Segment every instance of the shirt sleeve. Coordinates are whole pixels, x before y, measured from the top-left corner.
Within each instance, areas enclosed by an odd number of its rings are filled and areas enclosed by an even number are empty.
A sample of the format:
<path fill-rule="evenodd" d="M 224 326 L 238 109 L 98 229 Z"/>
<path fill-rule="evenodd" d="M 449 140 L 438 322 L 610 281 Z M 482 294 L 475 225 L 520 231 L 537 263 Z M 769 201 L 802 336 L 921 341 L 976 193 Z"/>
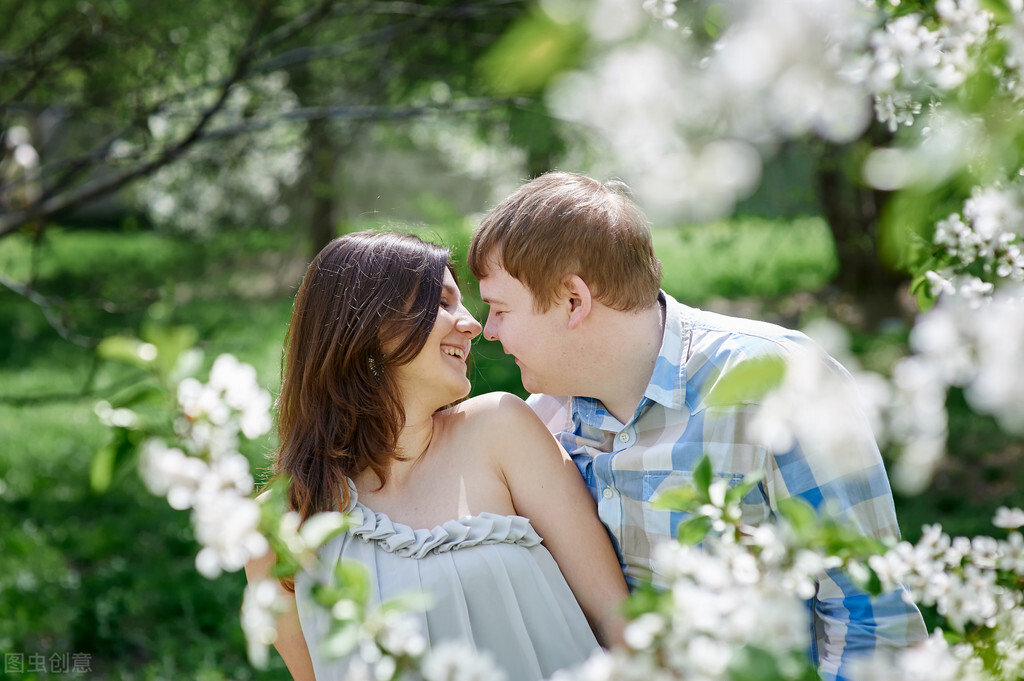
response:
<path fill-rule="evenodd" d="M 832 570 L 820 581 L 818 594 L 813 601 L 815 653 L 822 681 L 851 681 L 850 665 L 852 660 L 869 656 L 876 651 L 886 650 L 895 651 L 923 640 L 928 635 L 920 612 L 903 588 L 872 597 L 853 585 L 847 576 L 838 570 Z"/>
<path fill-rule="evenodd" d="M 899 531 L 891 488 L 880 453 L 868 422 L 858 408 L 852 379 L 847 372 L 827 356 L 824 365 L 831 398 L 836 399 L 846 393 L 850 407 L 843 412 L 845 423 L 826 424 L 824 429 L 842 432 L 842 442 L 817 439 L 813 429 L 794 428 L 795 441 L 790 450 L 767 457 L 767 482 L 769 502 L 774 512 L 781 498 L 798 497 L 809 503 L 821 514 L 829 514 L 856 527 L 862 534 L 879 539 L 899 539 Z M 924 639 L 928 634 L 920 612 L 902 589 L 873 597 L 855 586 L 840 570 L 831 570 L 819 580 L 817 595 L 812 601 L 815 652 L 823 681 L 838 681 L 850 678 L 850 661 L 878 650 L 903 648 Z M 811 413 L 812 422 L 823 419 Z"/>

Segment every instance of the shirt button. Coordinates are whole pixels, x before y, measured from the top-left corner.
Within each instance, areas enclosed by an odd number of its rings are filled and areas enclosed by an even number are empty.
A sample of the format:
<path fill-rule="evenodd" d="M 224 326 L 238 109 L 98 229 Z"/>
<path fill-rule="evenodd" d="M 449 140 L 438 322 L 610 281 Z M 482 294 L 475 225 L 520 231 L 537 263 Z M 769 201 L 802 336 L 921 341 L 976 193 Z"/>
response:
<path fill-rule="evenodd" d="M 608 499 L 612 498 L 613 494 L 612 490 L 610 488 L 606 488 L 603 490 L 603 494 L 604 498 Z"/>
<path fill-rule="evenodd" d="M 629 442 L 630 438 L 630 434 L 624 431 L 619 434 L 619 437 L 620 441 L 624 443 Z"/>

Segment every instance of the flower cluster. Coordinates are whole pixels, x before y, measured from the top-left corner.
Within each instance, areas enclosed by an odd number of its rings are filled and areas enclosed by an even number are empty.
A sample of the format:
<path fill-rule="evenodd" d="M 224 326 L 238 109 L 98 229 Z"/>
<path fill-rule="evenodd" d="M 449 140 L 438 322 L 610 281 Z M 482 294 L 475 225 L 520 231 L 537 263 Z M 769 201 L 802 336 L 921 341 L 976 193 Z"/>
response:
<path fill-rule="evenodd" d="M 1006 126 L 1004 112 L 1012 116 L 1024 88 L 1024 0 L 1010 0 L 997 14 L 983 0 L 947 0 L 915 4 L 877 0 L 783 0 L 776 2 L 737 0 L 715 3 L 679 3 L 672 0 L 605 0 L 590 4 L 590 14 L 582 19 L 594 39 L 593 56 L 580 68 L 555 81 L 548 93 L 550 109 L 563 118 L 584 124 L 614 160 L 596 163 L 596 170 L 624 174 L 650 209 L 697 220 L 725 216 L 760 183 L 763 157 L 770 157 L 783 141 L 813 136 L 840 144 L 862 137 L 874 117 L 893 133 L 908 129 L 892 146 L 867 155 L 866 179 L 877 188 L 892 189 L 923 181 L 946 181 L 981 157 L 984 163 L 1001 163 L 1001 141 L 1015 146 L 1014 126 Z M 979 81 L 994 85 L 992 101 L 980 98 L 970 88 Z M 653 21 L 636 21 L 638 4 Z"/>
<path fill-rule="evenodd" d="M 880 658 L 867 663 L 859 679 L 913 679 L 926 668 L 934 679 L 1019 679 L 1024 672 L 1024 590 L 1024 539 L 1018 529 L 1024 524 L 1024 510 L 999 508 L 992 524 L 1011 530 L 1005 541 L 985 536 L 952 538 L 937 525 L 927 526 L 918 544 L 902 542 L 885 554 L 871 557 L 868 563 L 885 584 L 905 584 L 920 605 L 934 607 L 951 631 L 947 633 L 952 645 L 943 638 L 941 628 L 924 644 L 903 652 L 894 659 Z"/>
<path fill-rule="evenodd" d="M 975 68 L 972 49 L 988 38 L 993 16 L 976 0 L 940 0 L 935 3 L 935 19 L 931 21 L 921 13 L 906 14 L 892 19 L 869 35 L 867 55 L 854 65 L 853 70 L 874 95 L 876 118 L 894 132 L 902 125 L 911 125 L 922 108 L 922 100 L 927 103 L 937 94 L 945 93 L 961 85 Z"/>
<path fill-rule="evenodd" d="M 853 0 L 783 0 L 768 3 L 735 1 L 715 4 L 720 25 L 702 42 L 695 27 L 718 23 L 705 21 L 703 3 L 644 2 L 643 6 L 661 25 L 653 35 L 643 33 L 643 23 L 634 21 L 635 2 L 593 2 L 588 25 L 602 24 L 600 53 L 587 68 L 574 71 L 556 82 L 549 93 L 551 109 L 566 120 L 584 123 L 613 153 L 618 174 L 624 170 L 645 205 L 655 210 L 674 210 L 699 219 L 725 215 L 757 186 L 761 176 L 761 154 L 786 139 L 812 134 L 840 143 L 856 138 L 871 122 L 870 99 L 864 87 L 847 73 L 852 55 L 861 53 L 873 15 Z"/>
<path fill-rule="evenodd" d="M 1024 230 L 1024 182 L 1019 180 L 1007 186 L 976 187 L 964 204 L 962 214 L 954 213 L 937 223 L 933 240 L 936 247 L 935 258 L 941 266 L 925 273 L 932 296 L 954 295 L 980 303 L 980 299 L 991 296 L 997 283 L 1011 282 L 1016 283 L 1024 282 L 1024 254 L 1021 249 L 1022 230 Z"/>
<path fill-rule="evenodd" d="M 1020 432 L 1024 417 L 1024 393 L 1016 378 L 1024 368 L 1024 350 L 1018 340 L 1024 332 L 1024 288 L 1018 285 L 997 291 L 989 298 L 981 301 L 975 296 L 953 296 L 943 298 L 917 321 L 910 337 L 913 354 L 900 360 L 893 369 L 893 400 L 889 423 L 891 439 L 905 443 L 903 456 L 897 463 L 897 480 L 911 480 L 908 491 L 922 490 L 944 452 L 946 427 L 945 396 L 949 386 L 963 387 L 969 404 L 977 411 L 994 415 L 1006 431 Z"/>
<path fill-rule="evenodd" d="M 643 587 L 630 598 L 631 618 L 625 631 L 626 648 L 595 656 L 579 668 L 555 675 L 551 681 L 608 681 L 624 679 L 692 679 L 710 681 L 746 678 L 805 679 L 815 675 L 807 650 L 810 615 L 805 602 L 816 594 L 819 582 L 830 569 L 867 570 L 867 558 L 881 549 L 881 544 L 861 537 L 845 525 L 819 517 L 808 504 L 792 498 L 781 504 L 779 522 L 753 526 L 744 523 L 740 506 L 743 495 L 758 482 L 750 476 L 737 486 L 711 476 L 710 461 L 705 457 L 694 471 L 694 488 L 667 492 L 655 503 L 688 513 L 677 542 L 666 542 L 654 548 L 654 574 L 652 586 Z M 842 559 L 824 548 L 844 546 Z"/>
<path fill-rule="evenodd" d="M 271 400 L 269 393 L 258 385 L 253 367 L 239 363 L 232 355 L 222 355 L 214 362 L 209 382 L 205 385 L 193 378 L 187 378 L 178 385 L 177 398 L 181 414 L 174 424 L 184 448 L 169 446 L 162 438 L 152 437 L 143 445 L 140 457 L 140 474 L 153 494 L 165 495 L 172 507 L 181 510 L 192 509 L 196 537 L 202 547 L 196 558 L 197 570 L 212 579 L 224 571 L 237 571 L 249 560 L 264 554 L 270 545 L 259 530 L 260 507 L 251 496 L 254 484 L 248 460 L 238 450 L 238 430 L 249 438 L 256 438 L 270 429 L 269 411 Z"/>
<path fill-rule="evenodd" d="M 1024 285 L 1005 286 L 986 297 L 959 294 L 943 296 L 933 308 L 919 316 L 910 335 L 911 353 L 894 363 L 889 377 L 859 368 L 856 358 L 848 354 L 849 340 L 838 324 L 822 321 L 807 329 L 808 334 L 845 365 L 849 372 L 818 350 L 794 353 L 785 363 L 783 379 L 763 397 L 759 411 L 747 426 L 752 436 L 783 450 L 797 441 L 814 451 L 831 452 L 835 466 L 860 465 L 856 457 L 871 450 L 862 439 L 871 432 L 880 447 L 893 446 L 898 453 L 891 470 L 894 485 L 906 493 L 919 493 L 927 486 L 944 455 L 949 428 L 945 402 L 950 387 L 963 388 L 969 404 L 977 412 L 994 415 L 1005 430 L 1020 433 L 1024 422 L 1024 389 L 1016 377 L 1024 373 L 1024 348 L 1018 340 L 1024 336 Z"/>
<path fill-rule="evenodd" d="M 273 579 L 263 579 L 247 586 L 244 592 L 241 613 L 241 625 L 247 641 L 247 650 L 250 661 L 257 667 L 265 667 L 269 659 L 269 647 L 277 640 L 277 630 L 276 625 L 278 616 L 284 612 L 287 606 L 281 597 L 279 584 Z"/>
<path fill-rule="evenodd" d="M 801 678 L 809 661 L 806 657 L 809 614 L 797 586 L 813 582 L 805 570 L 775 562 L 787 552 L 770 550 L 778 546 L 774 536 L 766 549 L 755 556 L 750 547 L 711 538 L 700 548 L 668 541 L 656 548 L 655 559 L 656 578 L 667 588 L 665 608 L 644 613 L 629 623 L 624 633 L 631 655 L 648 658 L 649 663 L 680 675 L 669 678 L 731 679 L 736 665 L 743 665 L 743 654 L 753 650 L 771 652 L 766 657 L 777 665 L 778 679 Z M 803 561 L 802 566 L 815 573 L 823 565 L 816 555 L 816 560 Z"/>

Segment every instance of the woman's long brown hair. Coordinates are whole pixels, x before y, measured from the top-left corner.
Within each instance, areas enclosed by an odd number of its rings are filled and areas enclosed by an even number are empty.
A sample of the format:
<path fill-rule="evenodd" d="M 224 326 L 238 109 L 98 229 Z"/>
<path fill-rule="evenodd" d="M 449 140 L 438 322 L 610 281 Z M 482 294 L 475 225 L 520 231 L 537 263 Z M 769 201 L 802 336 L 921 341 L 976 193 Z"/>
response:
<path fill-rule="evenodd" d="M 411 361 L 422 349 L 437 317 L 445 271 L 451 268 L 449 251 L 409 234 L 371 231 L 349 234 L 331 241 L 309 265 L 295 300 L 282 363 L 282 388 L 277 402 L 279 446 L 274 463 L 275 474 L 290 476 L 289 503 L 304 520 L 317 512 L 347 509 L 350 501 L 347 479 L 369 466 L 384 484 L 405 418 L 393 368 Z M 386 357 L 381 344 L 390 347 Z"/>

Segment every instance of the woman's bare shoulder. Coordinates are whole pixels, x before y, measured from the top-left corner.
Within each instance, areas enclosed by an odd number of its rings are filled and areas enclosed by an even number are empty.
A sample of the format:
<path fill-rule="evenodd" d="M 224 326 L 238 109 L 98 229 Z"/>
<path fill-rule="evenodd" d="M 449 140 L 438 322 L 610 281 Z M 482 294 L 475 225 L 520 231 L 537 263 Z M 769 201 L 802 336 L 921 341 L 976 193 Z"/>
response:
<path fill-rule="evenodd" d="M 456 437 L 466 442 L 470 442 L 474 448 L 486 447 L 489 452 L 501 453 L 549 439 L 550 435 L 539 418 L 521 398 L 511 393 L 493 392 L 470 398 L 447 410 L 444 417 Z"/>
<path fill-rule="evenodd" d="M 532 421 L 537 419 L 527 404 L 519 397 L 511 393 L 503 392 L 491 392 L 469 398 L 444 411 L 448 419 L 465 421 L 467 426 L 474 427 L 502 427 L 520 425 L 525 421 Z"/>

